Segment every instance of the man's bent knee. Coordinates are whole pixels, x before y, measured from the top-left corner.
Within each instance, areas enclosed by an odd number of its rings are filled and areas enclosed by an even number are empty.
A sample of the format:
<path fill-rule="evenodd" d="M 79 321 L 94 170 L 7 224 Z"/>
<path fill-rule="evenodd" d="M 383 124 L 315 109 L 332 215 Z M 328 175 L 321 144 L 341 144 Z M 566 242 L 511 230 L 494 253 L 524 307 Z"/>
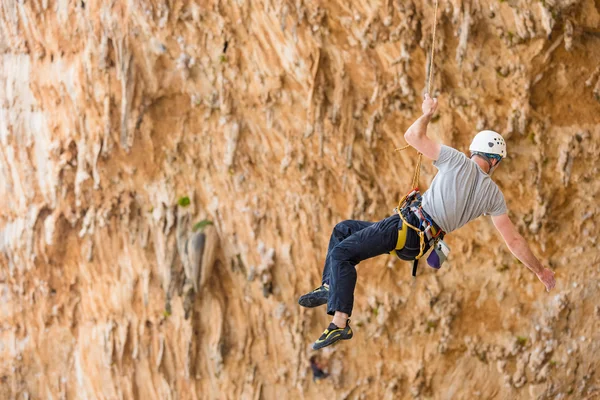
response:
<path fill-rule="evenodd" d="M 334 261 L 333 265 L 338 266 L 340 262 L 351 261 L 353 257 L 353 256 L 350 251 L 346 248 L 341 246 L 336 246 L 335 248 L 331 250 L 330 255 L 330 256 L 333 262 Z"/>
<path fill-rule="evenodd" d="M 343 232 L 341 233 L 349 232 L 350 228 L 350 224 L 351 220 L 345 220 L 336 224 L 334 228 L 334 231 Z"/>

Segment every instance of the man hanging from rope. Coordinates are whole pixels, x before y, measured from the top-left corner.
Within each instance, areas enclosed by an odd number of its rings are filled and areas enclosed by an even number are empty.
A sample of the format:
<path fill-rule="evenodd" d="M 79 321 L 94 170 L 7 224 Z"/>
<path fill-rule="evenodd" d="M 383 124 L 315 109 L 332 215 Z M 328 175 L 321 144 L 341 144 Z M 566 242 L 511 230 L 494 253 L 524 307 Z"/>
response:
<path fill-rule="evenodd" d="M 440 144 L 427 136 L 427 127 L 438 105 L 437 101 L 426 94 L 422 107 L 423 115 L 414 122 L 404 135 L 407 142 L 426 157 L 432 160 L 438 171 L 429 188 L 421 197 L 417 195 L 408 199 L 397 213 L 376 223 L 350 220 L 337 224 L 333 230 L 330 240 L 320 287 L 300 297 L 299 304 L 310 309 L 327 303 L 327 313 L 334 317 L 329 326 L 313 345 L 313 349 L 319 349 L 339 341 L 352 338 L 353 334 L 349 324 L 352 312 L 357 274 L 355 267 L 361 261 L 386 253 L 395 253 L 404 260 L 419 259 L 430 247 L 435 247 L 427 261 L 437 269 L 448 248 L 442 249 L 438 238 L 459 228 L 482 215 L 490 215 L 494 224 L 511 252 L 536 275 L 549 292 L 555 285 L 554 272 L 542 266 L 509 218 L 503 194 L 490 177 L 506 154 L 506 144 L 501 135 L 490 130 L 479 132 L 474 138 L 469 148 L 472 157 L 467 158 L 464 154 L 451 147 Z"/>

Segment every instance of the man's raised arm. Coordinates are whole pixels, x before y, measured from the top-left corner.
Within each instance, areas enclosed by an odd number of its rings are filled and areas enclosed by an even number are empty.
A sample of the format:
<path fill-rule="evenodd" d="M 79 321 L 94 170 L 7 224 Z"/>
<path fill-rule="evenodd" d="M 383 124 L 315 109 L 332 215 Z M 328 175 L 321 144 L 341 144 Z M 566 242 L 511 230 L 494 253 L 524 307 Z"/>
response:
<path fill-rule="evenodd" d="M 413 147 L 428 158 L 434 160 L 438 159 L 441 147 L 439 143 L 427 137 L 427 127 L 438 105 L 437 99 L 433 99 L 426 93 L 422 106 L 423 115 L 420 117 L 409 127 L 404 136 L 407 143 Z"/>
<path fill-rule="evenodd" d="M 539 260 L 535 257 L 524 238 L 519 233 L 506 213 L 499 216 L 493 216 L 492 220 L 496 228 L 500 233 L 511 253 L 516 257 L 532 271 L 536 274 L 538 278 L 545 286 L 547 291 L 550 291 L 556 284 L 554 276 L 554 272 L 549 269 L 543 267 Z"/>

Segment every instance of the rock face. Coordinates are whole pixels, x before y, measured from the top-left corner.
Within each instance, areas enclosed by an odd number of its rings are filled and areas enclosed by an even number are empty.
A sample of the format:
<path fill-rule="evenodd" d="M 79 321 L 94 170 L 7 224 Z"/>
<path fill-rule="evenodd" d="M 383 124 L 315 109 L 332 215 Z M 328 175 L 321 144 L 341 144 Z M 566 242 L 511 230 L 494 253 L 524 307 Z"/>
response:
<path fill-rule="evenodd" d="M 485 399 L 592 398 L 598 395 L 600 254 L 598 249 L 600 118 L 600 6 L 597 0 L 440 1 L 432 89 L 440 101 L 439 115 L 430 126 L 430 136 L 464 151 L 477 129 L 495 129 L 506 136 L 510 156 L 493 176 L 504 191 L 513 219 L 540 259 L 557 272 L 558 287 L 550 294 L 508 251 L 485 216 L 449 236 L 450 260 L 439 272 L 422 267 L 416 282 L 410 279 L 410 264 L 384 256 L 359 264 L 353 340 L 322 351 L 319 359 L 331 376 L 318 386 L 312 383 L 309 366 L 310 346 L 328 322 L 324 310 L 299 309 L 296 297 L 318 285 L 329 235 L 335 223 L 346 218 L 376 220 L 386 216 L 409 187 L 416 158 L 414 152 L 394 153 L 393 148 L 404 144 L 402 134 L 418 115 L 428 70 L 434 6 L 432 2 L 390 1 L 145 1 L 59 2 L 3 0 L 0 5 L 0 357 L 0 398 L 164 399 L 385 398 Z M 437 170 L 426 161 L 420 183 L 425 188 Z"/>

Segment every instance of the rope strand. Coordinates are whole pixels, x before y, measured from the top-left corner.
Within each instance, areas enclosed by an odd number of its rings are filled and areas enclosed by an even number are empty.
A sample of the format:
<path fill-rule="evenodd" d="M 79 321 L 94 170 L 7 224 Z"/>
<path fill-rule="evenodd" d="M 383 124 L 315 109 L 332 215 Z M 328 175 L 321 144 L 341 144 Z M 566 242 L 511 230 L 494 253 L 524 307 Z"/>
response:
<path fill-rule="evenodd" d="M 425 232 L 407 222 L 402 213 L 402 207 L 409 194 L 414 190 L 418 191 L 418 186 L 422 161 L 422 153 L 418 152 L 418 157 L 415 172 L 413 176 L 412 187 L 411 191 L 400 200 L 396 209 L 397 212 L 404 224 L 411 228 L 418 234 L 420 241 L 420 249 L 419 253 L 415 258 L 415 263 L 413 269 L 413 276 L 415 276 L 418 261 L 423 255 L 425 248 Z M 435 38 L 437 19 L 438 0 L 435 0 L 435 8 L 433 32 L 432 39 L 431 56 L 429 74 L 427 82 L 427 92 L 429 95 L 433 69 Z M 394 149 L 397 151 L 402 151 L 412 146 L 408 144 L 400 148 Z"/>
<path fill-rule="evenodd" d="M 436 32 L 437 20 L 438 0 L 436 0 L 435 3 L 434 21 L 432 39 L 430 64 L 428 80 L 427 81 L 427 93 L 430 93 L 431 78 L 432 78 L 434 62 L 435 38 Z M 417 165 L 413 176 L 412 187 L 413 189 L 418 188 L 419 179 L 422 160 L 422 153 L 419 152 L 418 155 Z M 396 148 L 395 151 L 402 151 L 412 146 L 408 144 L 400 148 Z M 402 203 L 402 200 L 399 202 Z"/>
<path fill-rule="evenodd" d="M 435 44 L 435 40 L 437 21 L 438 0 L 436 0 L 435 3 L 434 21 L 433 30 L 432 41 L 431 56 L 429 74 L 427 85 L 427 93 L 430 94 L 430 87 L 431 81 L 434 65 L 434 56 Z"/>
<path fill-rule="evenodd" d="M 422 153 L 418 152 L 418 157 L 417 164 L 414 175 L 413 174 L 412 187 L 413 189 L 418 187 L 418 184 L 420 176 L 420 172 L 422 161 Z M 402 151 L 412 146 L 410 145 L 406 145 L 400 148 L 396 148 L 395 151 Z"/>

